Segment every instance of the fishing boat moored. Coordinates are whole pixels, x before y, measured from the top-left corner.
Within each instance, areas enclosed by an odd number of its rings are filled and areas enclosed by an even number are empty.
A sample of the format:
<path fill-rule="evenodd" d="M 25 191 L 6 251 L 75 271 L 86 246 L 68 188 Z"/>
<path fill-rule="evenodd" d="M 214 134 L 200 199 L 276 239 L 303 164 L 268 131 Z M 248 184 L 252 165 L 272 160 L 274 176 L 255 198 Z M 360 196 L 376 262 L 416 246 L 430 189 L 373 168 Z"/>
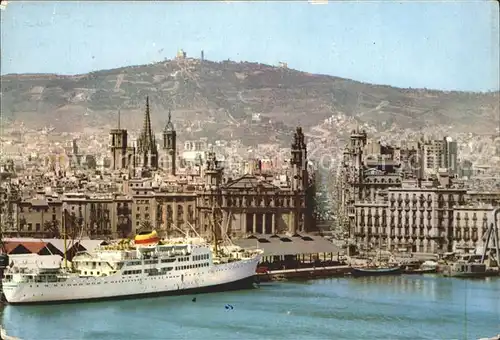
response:
<path fill-rule="evenodd" d="M 403 274 L 410 275 L 423 274 L 427 274 L 436 273 L 437 271 L 437 264 L 434 262 L 430 261 L 427 261 L 423 263 L 417 262 L 409 264 L 406 264 L 402 266 L 402 270 Z M 435 265 L 431 265 L 431 262 Z"/>
<path fill-rule="evenodd" d="M 356 277 L 373 276 L 399 275 L 402 274 L 402 270 L 401 266 L 397 265 L 398 266 L 386 267 L 377 267 L 379 266 L 371 267 L 353 267 L 352 270 L 351 274 Z"/>

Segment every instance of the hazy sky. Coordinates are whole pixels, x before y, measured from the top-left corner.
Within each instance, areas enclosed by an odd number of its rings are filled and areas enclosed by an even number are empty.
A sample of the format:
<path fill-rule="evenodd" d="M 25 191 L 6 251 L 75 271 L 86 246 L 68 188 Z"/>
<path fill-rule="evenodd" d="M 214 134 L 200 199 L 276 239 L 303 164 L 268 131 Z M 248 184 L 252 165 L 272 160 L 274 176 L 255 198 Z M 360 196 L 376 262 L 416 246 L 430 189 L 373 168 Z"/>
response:
<path fill-rule="evenodd" d="M 314 73 L 328 74 L 373 83 L 405 87 L 424 87 L 437 89 L 482 91 L 499 90 L 499 14 L 497 1 L 399 2 L 390 0 L 379 2 L 331 2 L 327 5 L 312 5 L 305 2 L 251 2 L 239 3 L 191 2 L 187 3 L 163 2 L 152 3 L 134 2 L 10 2 L 1 13 L 1 73 L 44 73 L 77 74 L 96 70 L 148 63 L 174 57 L 177 50 L 182 48 L 191 56 L 199 57 L 202 49 L 206 59 L 215 60 L 253 61 L 272 64 L 284 61 L 292 68 Z"/>

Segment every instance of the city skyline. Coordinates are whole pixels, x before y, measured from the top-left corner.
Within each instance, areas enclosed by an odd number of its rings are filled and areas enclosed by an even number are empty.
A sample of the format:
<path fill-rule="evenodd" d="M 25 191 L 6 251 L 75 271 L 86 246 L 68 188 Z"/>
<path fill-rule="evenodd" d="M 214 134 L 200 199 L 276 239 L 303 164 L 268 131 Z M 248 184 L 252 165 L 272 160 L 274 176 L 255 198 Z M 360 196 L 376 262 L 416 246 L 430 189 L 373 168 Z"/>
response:
<path fill-rule="evenodd" d="M 104 69 L 151 63 L 173 58 L 178 49 L 184 49 L 190 57 L 199 58 L 202 50 L 206 59 L 217 61 L 226 60 L 258 62 L 275 65 L 282 61 L 292 68 L 311 73 L 327 74 L 369 83 L 404 87 L 481 92 L 499 90 L 498 39 L 498 10 L 493 1 L 454 2 L 436 3 L 423 2 L 413 3 L 372 2 L 354 3 L 334 3 L 313 6 L 305 2 L 270 3 L 182 3 L 104 3 L 10 3 L 2 12 L 2 74 L 17 73 L 40 73 L 79 74 Z"/>

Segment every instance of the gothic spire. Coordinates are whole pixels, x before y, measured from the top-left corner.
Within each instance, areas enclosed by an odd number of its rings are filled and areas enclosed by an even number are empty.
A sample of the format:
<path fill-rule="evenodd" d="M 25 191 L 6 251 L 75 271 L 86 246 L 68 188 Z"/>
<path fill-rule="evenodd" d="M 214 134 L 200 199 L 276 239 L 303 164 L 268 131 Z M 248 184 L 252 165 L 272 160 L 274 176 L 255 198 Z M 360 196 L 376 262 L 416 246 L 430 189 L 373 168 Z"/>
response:
<path fill-rule="evenodd" d="M 172 122 L 171 119 L 171 111 L 169 108 L 168 116 L 168 120 L 166 125 L 165 126 L 164 131 L 167 132 L 172 132 L 174 131 L 174 127 Z"/>
<path fill-rule="evenodd" d="M 153 143 L 153 136 L 151 128 L 150 108 L 149 107 L 149 96 L 147 96 L 146 99 L 146 108 L 144 118 L 143 129 L 142 134 L 144 139 L 143 142 L 147 145 L 152 145 Z"/>

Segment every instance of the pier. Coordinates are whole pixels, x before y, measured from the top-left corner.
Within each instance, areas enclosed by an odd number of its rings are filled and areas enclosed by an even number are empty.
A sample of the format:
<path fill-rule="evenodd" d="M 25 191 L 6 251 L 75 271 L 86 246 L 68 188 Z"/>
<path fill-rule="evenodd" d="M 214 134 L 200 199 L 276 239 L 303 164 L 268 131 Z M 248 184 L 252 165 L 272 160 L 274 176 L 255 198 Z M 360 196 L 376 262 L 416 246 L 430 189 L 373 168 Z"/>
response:
<path fill-rule="evenodd" d="M 19 338 L 7 335 L 7 333 L 5 329 L 1 326 L 0 327 L 0 339 L 5 340 L 21 340 Z"/>
<path fill-rule="evenodd" d="M 490 338 L 481 338 L 477 340 L 500 340 L 500 334 L 497 335 Z"/>
<path fill-rule="evenodd" d="M 281 270 L 273 270 L 262 273 L 257 273 L 256 276 L 259 282 L 278 281 L 284 279 L 312 279 L 332 277 L 339 277 L 347 275 L 351 273 L 351 267 L 347 265 L 342 265 L 340 266 L 314 267 L 308 268 L 287 269 Z"/>

